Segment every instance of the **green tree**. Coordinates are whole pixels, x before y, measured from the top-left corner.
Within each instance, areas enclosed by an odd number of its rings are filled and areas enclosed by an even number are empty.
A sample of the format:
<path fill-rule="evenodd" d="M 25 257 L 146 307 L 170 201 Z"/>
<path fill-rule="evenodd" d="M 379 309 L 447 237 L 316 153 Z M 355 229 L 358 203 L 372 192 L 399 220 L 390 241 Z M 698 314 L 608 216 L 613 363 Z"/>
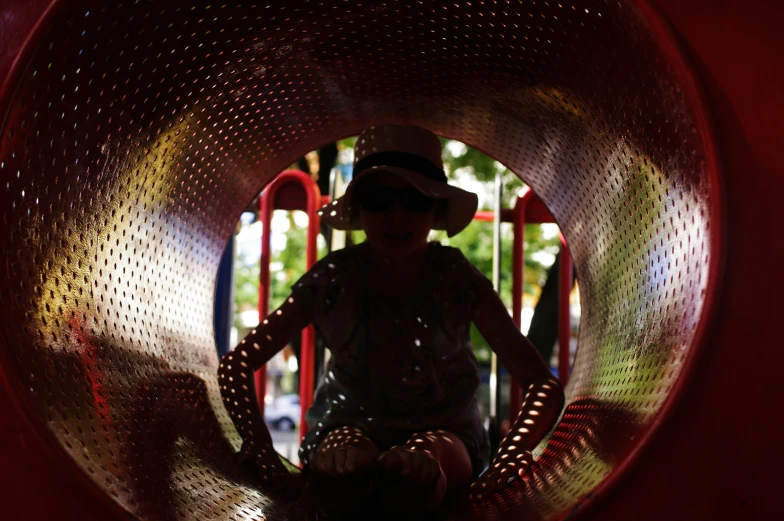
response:
<path fill-rule="evenodd" d="M 285 236 L 286 241 L 285 248 L 273 251 L 270 264 L 271 268 L 281 269 L 271 269 L 270 278 L 270 300 L 268 309 L 273 310 L 280 306 L 291 291 L 291 286 L 306 272 L 307 228 L 297 226 L 294 220 L 294 213 L 288 213 L 289 228 Z M 238 255 L 235 265 L 235 304 L 237 313 L 258 308 L 260 273 L 260 259 Z M 238 330 L 239 339 L 250 329 L 243 326 L 240 321 L 238 316 L 235 316 L 234 325 Z M 320 240 L 317 259 L 327 254 L 324 242 Z M 275 213 L 284 212 L 276 209 Z"/>

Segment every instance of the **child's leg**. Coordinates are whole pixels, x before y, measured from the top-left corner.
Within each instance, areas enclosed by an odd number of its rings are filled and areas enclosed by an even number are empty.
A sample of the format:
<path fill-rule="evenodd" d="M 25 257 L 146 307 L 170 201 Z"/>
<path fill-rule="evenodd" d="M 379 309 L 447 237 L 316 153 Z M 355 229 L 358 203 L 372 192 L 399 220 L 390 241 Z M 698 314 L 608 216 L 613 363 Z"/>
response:
<path fill-rule="evenodd" d="M 367 473 L 372 470 L 378 462 L 379 452 L 375 444 L 359 429 L 355 427 L 346 426 L 333 429 L 321 443 L 314 454 L 310 463 L 311 468 L 316 472 L 335 475 Z"/>
<path fill-rule="evenodd" d="M 448 488 L 455 488 L 467 485 L 470 481 L 472 470 L 471 459 L 463 442 L 454 434 L 447 431 L 440 430 L 414 435 L 408 440 L 404 447 L 394 447 L 381 455 L 380 462 L 383 470 L 388 474 L 399 476 L 416 487 L 417 491 L 427 493 L 416 498 L 423 502 L 422 507 L 431 508 L 439 507 Z M 414 501 L 414 497 L 406 498 L 409 502 Z"/>

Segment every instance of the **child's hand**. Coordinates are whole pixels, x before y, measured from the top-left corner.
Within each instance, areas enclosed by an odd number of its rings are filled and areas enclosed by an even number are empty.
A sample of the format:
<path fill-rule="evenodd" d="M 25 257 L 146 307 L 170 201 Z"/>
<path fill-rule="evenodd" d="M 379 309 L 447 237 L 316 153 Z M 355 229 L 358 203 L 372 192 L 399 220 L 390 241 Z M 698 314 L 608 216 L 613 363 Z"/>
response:
<path fill-rule="evenodd" d="M 271 444 L 257 443 L 258 447 L 244 443 L 241 451 L 237 455 L 239 462 L 242 466 L 255 473 L 264 485 L 270 489 L 276 491 L 284 490 L 288 487 L 293 476 L 289 471 L 274 449 Z"/>
<path fill-rule="evenodd" d="M 510 457 L 502 459 L 500 454 L 493 462 L 490 467 L 471 487 L 471 499 L 475 501 L 480 501 L 505 488 L 511 479 L 516 476 L 523 477 L 529 474 L 531 468 L 534 464 L 532 453 L 526 450 L 514 455 L 508 453 L 502 454 Z"/>
<path fill-rule="evenodd" d="M 379 452 L 375 444 L 359 429 L 345 426 L 333 430 L 320 444 L 310 463 L 311 468 L 317 473 L 332 475 L 357 474 L 366 474 L 372 471 L 375 467 L 379 456 Z"/>

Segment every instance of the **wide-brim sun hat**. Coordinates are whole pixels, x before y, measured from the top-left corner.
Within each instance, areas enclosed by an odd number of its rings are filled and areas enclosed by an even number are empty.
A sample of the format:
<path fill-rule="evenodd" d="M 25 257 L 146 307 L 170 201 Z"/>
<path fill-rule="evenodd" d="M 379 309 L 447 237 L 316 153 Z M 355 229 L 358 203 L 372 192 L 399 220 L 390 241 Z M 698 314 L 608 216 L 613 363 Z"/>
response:
<path fill-rule="evenodd" d="M 472 221 L 478 206 L 478 198 L 476 194 L 448 184 L 443 167 L 441 142 L 435 134 L 419 127 L 399 125 L 372 126 L 360 134 L 356 144 L 352 179 L 346 189 L 345 194 L 320 210 L 319 214 L 324 222 L 339 230 L 360 230 L 359 215 L 352 198 L 357 183 L 368 176 L 382 172 L 394 174 L 405 180 L 420 192 L 429 197 L 447 202 L 443 216 L 435 223 L 434 229 L 445 230 L 450 238 L 462 230 Z"/>

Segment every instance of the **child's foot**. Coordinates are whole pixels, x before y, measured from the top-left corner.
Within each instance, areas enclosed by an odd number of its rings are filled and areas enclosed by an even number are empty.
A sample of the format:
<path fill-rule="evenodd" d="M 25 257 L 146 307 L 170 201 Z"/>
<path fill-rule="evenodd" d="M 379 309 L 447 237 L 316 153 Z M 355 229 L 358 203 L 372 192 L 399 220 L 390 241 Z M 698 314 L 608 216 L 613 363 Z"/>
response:
<path fill-rule="evenodd" d="M 333 431 L 324 439 L 310 462 L 310 466 L 315 472 L 332 475 L 366 474 L 371 472 L 377 466 L 379 451 L 373 442 L 357 429 L 345 427 Z"/>
<path fill-rule="evenodd" d="M 392 494 L 392 501 L 397 497 L 395 504 L 389 507 L 399 512 L 404 511 L 409 515 L 416 512 L 420 513 L 440 507 L 447 489 L 446 478 L 441 469 L 440 463 L 427 452 L 411 450 L 403 447 L 394 447 L 381 455 L 379 462 L 383 473 L 392 483 L 388 485 Z"/>

